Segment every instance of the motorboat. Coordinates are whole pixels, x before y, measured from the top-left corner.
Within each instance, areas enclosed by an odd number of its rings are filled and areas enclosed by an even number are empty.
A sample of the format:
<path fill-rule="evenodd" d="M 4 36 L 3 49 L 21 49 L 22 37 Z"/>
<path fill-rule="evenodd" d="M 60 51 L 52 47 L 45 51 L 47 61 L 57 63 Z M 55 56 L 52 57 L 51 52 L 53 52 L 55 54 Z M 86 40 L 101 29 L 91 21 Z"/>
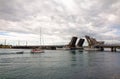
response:
<path fill-rule="evenodd" d="M 19 52 L 16 52 L 16 54 L 23 54 L 25 52 L 21 51 L 17 51 Z"/>

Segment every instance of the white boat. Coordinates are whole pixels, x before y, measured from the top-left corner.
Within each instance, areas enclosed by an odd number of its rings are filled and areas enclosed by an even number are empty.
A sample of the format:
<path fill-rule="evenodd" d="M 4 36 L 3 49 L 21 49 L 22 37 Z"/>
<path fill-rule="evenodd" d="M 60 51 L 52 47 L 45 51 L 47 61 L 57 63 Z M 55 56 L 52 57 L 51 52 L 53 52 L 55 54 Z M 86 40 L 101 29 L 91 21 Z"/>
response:
<path fill-rule="evenodd" d="M 62 47 L 64 48 L 56 48 L 56 50 L 82 50 L 84 48 L 82 47 L 75 47 L 71 48 L 67 47 Z"/>
<path fill-rule="evenodd" d="M 72 48 L 64 47 L 62 48 L 56 48 L 56 50 L 72 50 Z"/>
<path fill-rule="evenodd" d="M 84 50 L 89 51 L 99 51 L 101 49 L 97 48 L 84 48 Z"/>

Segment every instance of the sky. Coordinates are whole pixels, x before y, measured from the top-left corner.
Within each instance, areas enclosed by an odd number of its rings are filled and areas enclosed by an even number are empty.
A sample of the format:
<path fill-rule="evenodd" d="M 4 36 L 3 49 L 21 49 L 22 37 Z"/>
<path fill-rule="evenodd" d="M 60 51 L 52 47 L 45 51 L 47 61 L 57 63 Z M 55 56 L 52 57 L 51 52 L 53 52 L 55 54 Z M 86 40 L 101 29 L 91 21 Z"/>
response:
<path fill-rule="evenodd" d="M 14 45 L 19 45 L 17 44 L 23 45 L 27 45 L 25 44 L 32 45 L 39 45 L 40 39 L 41 36 L 41 44 L 48 45 L 53 45 L 53 44 L 57 45 L 62 44 L 60 45 L 66 44 L 69 42 L 72 37 L 72 36 L 76 36 L 79 38 L 84 38 L 85 35 L 88 35 L 97 39 L 98 40 L 102 40 L 106 42 L 107 43 L 120 43 L 120 0 L 0 0 L 0 44 L 4 44 L 5 40 L 7 44 Z"/>

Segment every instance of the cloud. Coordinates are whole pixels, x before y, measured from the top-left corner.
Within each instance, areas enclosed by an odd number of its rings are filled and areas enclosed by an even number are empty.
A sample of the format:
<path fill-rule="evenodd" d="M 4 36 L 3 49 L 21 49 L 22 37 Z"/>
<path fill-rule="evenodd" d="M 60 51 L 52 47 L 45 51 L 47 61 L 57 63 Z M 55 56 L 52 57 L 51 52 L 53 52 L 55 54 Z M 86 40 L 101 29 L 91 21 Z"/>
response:
<path fill-rule="evenodd" d="M 2 39 L 3 38 L 8 39 L 11 38 L 10 40 L 15 39 L 17 39 L 24 40 L 19 38 L 25 38 L 25 40 L 36 41 L 37 41 L 38 37 L 40 33 L 40 26 L 42 30 L 42 35 L 43 35 L 46 41 L 46 44 L 62 44 L 69 43 L 67 42 L 71 40 L 69 39 L 73 36 L 83 37 L 85 35 L 89 35 L 94 37 L 100 40 L 104 40 L 108 41 L 115 40 L 118 42 L 120 42 L 119 36 L 120 34 L 119 28 L 120 24 L 120 14 L 119 16 L 120 11 L 119 6 L 120 8 L 120 1 L 118 0 L 92 0 L 94 1 L 88 0 L 40 0 L 10 0 L 12 1 L 6 0 L 0 0 L 0 32 L 3 32 L 11 36 L 8 37 L 8 36 L 0 34 Z M 32 39 L 33 37 L 36 39 Z M 54 41 L 54 42 L 52 41 L 53 39 Z M 14 35 L 14 39 L 13 37 Z"/>

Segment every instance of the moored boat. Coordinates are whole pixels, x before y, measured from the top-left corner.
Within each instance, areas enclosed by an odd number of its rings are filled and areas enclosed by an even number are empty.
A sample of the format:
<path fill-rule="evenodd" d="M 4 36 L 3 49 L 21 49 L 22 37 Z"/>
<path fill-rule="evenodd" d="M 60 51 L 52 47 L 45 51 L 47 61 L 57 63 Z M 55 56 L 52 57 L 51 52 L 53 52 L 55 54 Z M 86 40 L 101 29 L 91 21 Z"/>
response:
<path fill-rule="evenodd" d="M 40 48 L 34 48 L 36 49 L 32 49 L 31 52 L 32 53 L 44 53 L 44 50 Z"/>
<path fill-rule="evenodd" d="M 101 49 L 97 48 L 84 48 L 84 50 L 89 51 L 99 51 Z"/>
<path fill-rule="evenodd" d="M 21 51 L 17 51 L 19 52 L 16 52 L 16 54 L 23 54 L 25 52 Z"/>
<path fill-rule="evenodd" d="M 36 48 L 35 48 L 31 50 L 31 53 L 44 53 L 44 50 L 40 47 Z M 40 29 L 40 46 L 41 44 L 41 27 Z"/>

